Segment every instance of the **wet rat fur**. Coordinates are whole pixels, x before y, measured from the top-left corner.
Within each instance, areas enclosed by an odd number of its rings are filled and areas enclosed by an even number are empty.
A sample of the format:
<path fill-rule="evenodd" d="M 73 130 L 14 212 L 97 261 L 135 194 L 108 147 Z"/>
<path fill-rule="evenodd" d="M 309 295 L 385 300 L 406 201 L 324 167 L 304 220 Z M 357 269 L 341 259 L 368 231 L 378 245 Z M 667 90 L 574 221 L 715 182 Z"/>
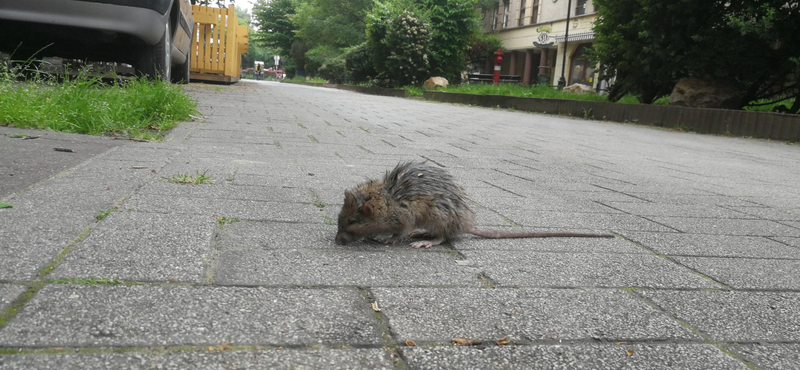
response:
<path fill-rule="evenodd" d="M 373 238 L 383 235 L 392 235 L 384 242 L 391 243 L 404 234 L 429 239 L 415 242 L 410 245 L 416 248 L 428 248 L 454 238 L 460 234 L 467 233 L 486 238 L 530 238 L 553 237 L 615 237 L 607 234 L 557 233 L 538 233 L 492 230 L 478 230 L 474 228 L 473 213 L 466 204 L 463 190 L 445 170 L 422 163 L 408 162 L 399 164 L 391 171 L 386 173 L 382 180 L 372 180 L 358 185 L 353 189 L 345 190 L 344 204 L 338 216 L 338 229 L 335 241 L 339 244 L 344 244 L 364 238 Z"/>

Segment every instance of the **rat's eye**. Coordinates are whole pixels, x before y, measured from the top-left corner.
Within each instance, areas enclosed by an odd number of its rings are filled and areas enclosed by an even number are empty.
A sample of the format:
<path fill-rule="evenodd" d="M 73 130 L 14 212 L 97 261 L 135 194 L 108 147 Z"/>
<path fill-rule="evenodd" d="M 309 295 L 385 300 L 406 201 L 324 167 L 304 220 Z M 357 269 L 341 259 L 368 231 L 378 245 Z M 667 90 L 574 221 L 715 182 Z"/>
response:
<path fill-rule="evenodd" d="M 356 223 L 357 219 L 356 221 L 356 218 L 350 218 L 347 220 L 348 224 L 352 224 Z"/>

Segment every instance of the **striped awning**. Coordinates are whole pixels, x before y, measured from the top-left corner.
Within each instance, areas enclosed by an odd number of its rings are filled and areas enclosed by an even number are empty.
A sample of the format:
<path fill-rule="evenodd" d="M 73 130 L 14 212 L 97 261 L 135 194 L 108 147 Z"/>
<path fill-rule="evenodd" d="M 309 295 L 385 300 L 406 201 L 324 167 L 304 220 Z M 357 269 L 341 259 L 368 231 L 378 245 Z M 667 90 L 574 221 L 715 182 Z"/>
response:
<path fill-rule="evenodd" d="M 593 31 L 586 31 L 588 32 L 570 33 L 569 36 L 569 42 L 579 41 L 592 40 L 596 37 Z M 560 35 L 555 37 L 557 43 L 564 43 L 565 39 L 564 35 Z"/>

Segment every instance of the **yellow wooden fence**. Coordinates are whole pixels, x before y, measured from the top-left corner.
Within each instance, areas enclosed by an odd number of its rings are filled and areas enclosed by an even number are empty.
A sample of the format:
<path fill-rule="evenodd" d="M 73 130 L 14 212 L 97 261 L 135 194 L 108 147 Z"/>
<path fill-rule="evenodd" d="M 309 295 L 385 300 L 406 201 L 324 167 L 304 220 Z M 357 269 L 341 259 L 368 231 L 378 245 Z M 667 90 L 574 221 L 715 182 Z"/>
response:
<path fill-rule="evenodd" d="M 245 26 L 238 25 L 234 6 L 230 4 L 229 8 L 218 8 L 194 5 L 192 6 L 195 23 L 193 45 L 194 50 L 191 56 L 190 76 L 191 80 L 201 80 L 232 83 L 239 79 L 241 70 L 241 54 L 248 52 L 248 37 L 249 29 Z"/>

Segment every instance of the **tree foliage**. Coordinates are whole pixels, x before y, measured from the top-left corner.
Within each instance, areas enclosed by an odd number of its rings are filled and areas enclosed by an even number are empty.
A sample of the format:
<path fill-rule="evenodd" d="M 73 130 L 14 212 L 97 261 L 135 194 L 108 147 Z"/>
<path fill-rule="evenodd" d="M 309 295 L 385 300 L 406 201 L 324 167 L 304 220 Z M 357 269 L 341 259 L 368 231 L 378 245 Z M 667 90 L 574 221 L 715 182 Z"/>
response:
<path fill-rule="evenodd" d="M 291 18 L 295 13 L 295 8 L 292 0 L 257 0 L 253 7 L 252 22 L 258 29 L 255 35 L 254 41 L 262 45 L 273 48 L 279 51 L 281 55 L 289 55 L 296 40 L 295 33 L 296 28 Z"/>
<path fill-rule="evenodd" d="M 601 72 L 607 76 L 616 76 L 616 82 L 610 93 L 613 100 L 628 92 L 640 95 L 644 103 L 650 103 L 657 97 L 668 94 L 679 79 L 688 76 L 726 81 L 735 85 L 742 94 L 742 105 L 762 99 L 780 99 L 799 96 L 800 87 L 800 2 L 781 0 L 744 0 L 732 2 L 724 0 L 594 0 L 599 12 L 594 27 L 596 38 L 591 56 L 601 64 Z M 800 111 L 799 99 L 795 99 L 794 113 Z"/>
<path fill-rule="evenodd" d="M 469 44 L 474 36 L 482 33 L 479 25 L 480 15 L 476 10 L 477 0 L 417 0 L 420 6 L 427 14 L 431 32 L 430 55 L 431 73 L 448 79 L 451 83 L 460 81 L 460 73 L 466 69 Z"/>
<path fill-rule="evenodd" d="M 373 12 L 368 16 L 367 27 L 367 51 L 379 77 L 389 85 L 398 86 L 418 84 L 428 77 L 430 68 L 428 50 L 431 41 L 430 32 L 425 21 L 412 3 L 402 0 L 396 1 L 376 2 Z"/>
<path fill-rule="evenodd" d="M 307 0 L 303 1 L 296 1 L 296 15 L 292 17 L 297 29 L 297 36 L 313 46 L 326 45 L 341 48 L 359 44 L 365 40 L 365 18 L 372 6 L 374 0 Z"/>

